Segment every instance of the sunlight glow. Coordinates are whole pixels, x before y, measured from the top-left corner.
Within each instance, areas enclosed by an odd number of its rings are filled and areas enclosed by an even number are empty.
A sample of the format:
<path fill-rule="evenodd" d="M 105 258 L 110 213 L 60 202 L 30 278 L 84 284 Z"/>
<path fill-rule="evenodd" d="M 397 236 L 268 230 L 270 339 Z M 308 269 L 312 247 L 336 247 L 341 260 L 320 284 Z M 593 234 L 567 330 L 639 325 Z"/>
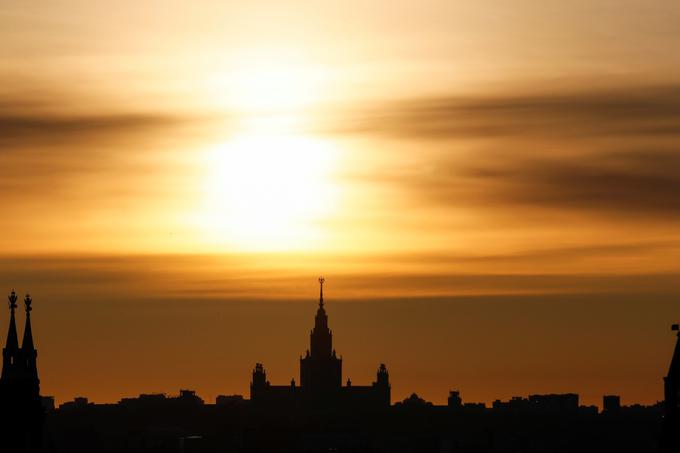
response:
<path fill-rule="evenodd" d="M 209 151 L 206 156 L 207 176 L 204 187 L 204 206 L 200 221 L 211 242 L 245 250 L 285 250 L 306 248 L 311 246 L 322 237 L 319 222 L 332 212 L 337 200 L 337 190 L 333 184 L 331 172 L 337 158 L 337 153 L 329 143 L 317 139 L 282 134 L 270 136 L 248 135 L 242 136 Z"/>
<path fill-rule="evenodd" d="M 322 93 L 323 72 L 321 68 L 310 63 L 300 56 L 290 52 L 257 50 L 234 59 L 233 65 L 216 73 L 211 84 L 211 93 L 218 93 L 224 104 L 243 113 L 264 112 L 289 112 L 298 110 L 318 100 Z"/>

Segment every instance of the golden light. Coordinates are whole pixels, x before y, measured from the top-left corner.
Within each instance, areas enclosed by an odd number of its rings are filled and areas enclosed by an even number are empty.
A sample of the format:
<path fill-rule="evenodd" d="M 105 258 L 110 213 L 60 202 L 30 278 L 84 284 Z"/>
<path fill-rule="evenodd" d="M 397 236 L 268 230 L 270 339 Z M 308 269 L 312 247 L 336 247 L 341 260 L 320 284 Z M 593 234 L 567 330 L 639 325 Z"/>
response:
<path fill-rule="evenodd" d="M 216 72 L 209 84 L 210 95 L 216 97 L 219 102 L 229 108 L 243 113 L 264 112 L 289 112 L 298 110 L 318 100 L 322 93 L 324 74 L 320 66 L 312 64 L 302 56 L 290 51 L 278 50 L 251 49 L 229 60 L 229 65 Z"/>
<path fill-rule="evenodd" d="M 332 171 L 337 160 L 337 153 L 330 144 L 319 139 L 282 134 L 272 135 L 244 135 L 208 151 L 206 160 L 207 172 L 204 187 L 204 202 L 199 221 L 210 242 L 225 245 L 232 249 L 251 250 L 279 250 L 302 249 L 312 246 L 324 236 L 320 222 L 331 213 L 338 200 L 338 192 L 332 178 Z"/>
<path fill-rule="evenodd" d="M 239 133 L 233 138 L 205 152 L 205 170 L 202 205 L 197 218 L 203 240 L 208 244 L 242 250 L 285 250 L 310 248 L 323 237 L 322 221 L 329 216 L 337 202 L 337 187 L 333 180 L 333 171 L 337 163 L 338 154 L 330 142 L 314 137 L 302 135 L 299 131 L 305 130 L 305 108 L 321 98 L 321 71 L 299 55 L 283 50 L 250 49 L 230 58 L 228 67 L 216 72 L 209 86 L 217 101 L 227 108 L 239 125 Z"/>

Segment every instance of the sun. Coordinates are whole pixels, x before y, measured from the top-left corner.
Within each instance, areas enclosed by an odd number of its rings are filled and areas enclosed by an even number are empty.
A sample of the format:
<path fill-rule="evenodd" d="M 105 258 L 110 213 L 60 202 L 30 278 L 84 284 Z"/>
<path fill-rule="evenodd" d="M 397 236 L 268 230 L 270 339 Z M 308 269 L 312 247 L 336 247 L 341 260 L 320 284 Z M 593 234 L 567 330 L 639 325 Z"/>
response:
<path fill-rule="evenodd" d="M 321 223 L 333 210 L 337 202 L 337 190 L 333 182 L 332 171 L 337 162 L 337 152 L 331 144 L 321 139 L 284 134 L 268 135 L 252 135 L 246 134 L 215 147 L 206 153 L 206 177 L 204 181 L 204 198 L 200 224 L 212 243 L 228 245 L 231 249 L 250 250 L 280 250 L 303 249 L 311 246 L 323 237 Z"/>
<path fill-rule="evenodd" d="M 338 153 L 331 140 L 304 134 L 312 105 L 322 97 L 322 71 L 300 55 L 290 51 L 261 49 L 257 51 L 244 52 L 234 58 L 230 67 L 216 73 L 210 86 L 216 100 L 228 111 L 236 126 L 236 132 L 229 139 L 205 152 L 202 198 L 198 220 L 203 240 L 212 245 L 223 246 L 231 250 L 285 250 L 310 248 L 323 237 L 323 223 L 336 208 L 338 191 L 333 176 L 338 163 Z"/>

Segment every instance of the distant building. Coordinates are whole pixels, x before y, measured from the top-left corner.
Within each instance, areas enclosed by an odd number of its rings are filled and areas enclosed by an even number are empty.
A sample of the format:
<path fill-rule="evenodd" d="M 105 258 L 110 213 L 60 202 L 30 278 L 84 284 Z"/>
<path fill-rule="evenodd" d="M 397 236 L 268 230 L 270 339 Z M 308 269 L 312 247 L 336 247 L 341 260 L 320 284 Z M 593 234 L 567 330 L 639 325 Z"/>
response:
<path fill-rule="evenodd" d="M 672 331 L 678 331 L 676 343 L 674 351 L 667 376 L 664 379 L 664 417 L 661 438 L 659 444 L 659 452 L 676 452 L 680 451 L 680 330 L 678 324 L 673 324 Z"/>
<path fill-rule="evenodd" d="M 131 398 L 124 398 L 119 401 L 119 405 L 137 409 L 149 409 L 169 407 L 191 407 L 204 405 L 203 399 L 196 395 L 196 391 L 183 389 L 179 392 L 179 396 L 169 397 L 163 393 L 149 394 L 141 394 L 137 397 Z"/>
<path fill-rule="evenodd" d="M 568 393 L 566 394 L 529 395 L 529 399 L 531 407 L 534 411 L 544 413 L 557 413 L 564 414 L 577 412 L 579 408 L 579 394 Z"/>
<path fill-rule="evenodd" d="M 55 398 L 52 396 L 41 396 L 41 404 L 45 413 L 47 413 L 53 411 L 55 408 Z"/>
<path fill-rule="evenodd" d="M 85 408 L 94 403 L 90 403 L 87 397 L 78 396 L 73 399 L 75 400 L 65 402 L 59 405 L 59 410 L 69 410 Z"/>
<path fill-rule="evenodd" d="M 598 407 L 594 405 L 590 405 L 586 406 L 585 405 L 579 407 L 579 414 L 583 416 L 588 416 L 593 417 L 597 416 L 599 412 Z"/>
<path fill-rule="evenodd" d="M 215 404 L 218 406 L 240 406 L 246 403 L 246 401 L 242 395 L 219 395 L 216 397 Z"/>
<path fill-rule="evenodd" d="M 603 413 L 618 413 L 621 409 L 621 405 L 620 396 L 616 395 L 603 395 Z"/>
<path fill-rule="evenodd" d="M 463 403 L 463 408 L 466 412 L 475 413 L 481 413 L 486 411 L 487 409 L 486 404 L 482 402 L 477 403 L 473 402 Z"/>
<path fill-rule="evenodd" d="M 414 409 L 423 408 L 429 408 L 433 407 L 433 403 L 430 402 L 420 397 L 416 393 L 412 393 L 409 397 L 405 398 L 403 401 L 395 403 L 396 408 Z"/>
<path fill-rule="evenodd" d="M 292 379 L 290 385 L 273 385 L 266 379 L 266 372 L 262 363 L 257 363 L 253 371 L 250 389 L 251 401 L 256 405 L 281 408 L 300 407 L 324 409 L 355 408 L 373 408 L 390 407 L 390 387 L 388 370 L 384 364 L 379 365 L 375 382 L 368 386 L 356 386 L 348 379 L 346 385 L 342 386 L 342 358 L 338 356 L 332 346 L 332 332 L 328 326 L 328 317 L 324 306 L 323 291 L 324 278 L 319 278 L 320 290 L 319 304 L 315 319 L 315 324 L 310 334 L 310 348 L 300 360 L 300 386 Z"/>
<path fill-rule="evenodd" d="M 462 403 L 462 399 L 459 391 L 450 391 L 449 396 L 447 401 L 448 403 L 448 407 L 455 410 L 463 408 Z"/>
<path fill-rule="evenodd" d="M 41 449 L 44 412 L 43 405 L 40 395 L 39 381 L 37 369 L 37 351 L 34 346 L 30 316 L 32 300 L 30 295 L 26 295 L 24 300 L 26 316 L 23 339 L 20 348 L 19 344 L 15 318 L 16 303 L 18 299 L 16 294 L 13 290 L 8 298 L 10 313 L 10 319 L 7 340 L 3 352 L 3 365 L 0 377 L 0 436 L 6 451 L 19 452 L 35 452 Z"/>
<path fill-rule="evenodd" d="M 499 400 L 493 401 L 492 408 L 497 411 L 503 411 L 517 413 L 546 414 L 557 414 L 561 415 L 574 414 L 578 413 L 579 409 L 579 397 L 577 394 L 570 393 L 566 394 L 561 394 L 531 395 L 527 398 L 516 396 L 505 402 Z"/>

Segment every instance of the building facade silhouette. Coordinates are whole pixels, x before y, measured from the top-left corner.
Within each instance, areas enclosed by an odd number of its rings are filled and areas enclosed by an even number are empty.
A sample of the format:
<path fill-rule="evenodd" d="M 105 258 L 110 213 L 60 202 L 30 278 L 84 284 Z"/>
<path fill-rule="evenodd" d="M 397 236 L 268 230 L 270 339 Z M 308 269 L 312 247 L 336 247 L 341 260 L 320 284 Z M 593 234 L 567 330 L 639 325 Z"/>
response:
<path fill-rule="evenodd" d="M 680 325 L 674 324 L 671 329 L 678 332 L 676 343 L 667 376 L 664 379 L 664 416 L 660 441 L 659 444 L 659 451 L 664 453 L 669 452 L 676 452 L 680 451 Z"/>
<path fill-rule="evenodd" d="M 391 391 L 388 371 L 384 364 L 379 365 L 375 382 L 367 386 L 354 386 L 349 378 L 343 387 L 342 382 L 342 358 L 338 356 L 332 345 L 333 334 L 328 325 L 328 317 L 325 307 L 323 292 L 324 280 L 322 276 L 319 280 L 320 288 L 319 303 L 315 318 L 314 326 L 310 333 L 310 347 L 300 359 L 300 385 L 296 386 L 295 379 L 291 380 L 290 385 L 271 385 L 267 379 L 264 367 L 261 363 L 257 363 L 253 371 L 250 389 L 251 402 L 262 406 L 286 408 L 295 407 L 335 410 L 342 409 L 376 409 L 390 407 Z"/>
<path fill-rule="evenodd" d="M 5 451 L 20 452 L 36 452 L 41 450 L 43 411 L 40 395 L 39 381 L 37 367 L 37 351 L 34 346 L 31 323 L 32 300 L 28 293 L 24 300 L 26 316 L 23 338 L 20 346 L 18 340 L 15 313 L 18 298 L 13 290 L 8 298 L 10 314 L 10 319 L 6 344 L 3 350 L 3 364 L 0 379 L 0 434 L 3 445 L 9 448 Z"/>

